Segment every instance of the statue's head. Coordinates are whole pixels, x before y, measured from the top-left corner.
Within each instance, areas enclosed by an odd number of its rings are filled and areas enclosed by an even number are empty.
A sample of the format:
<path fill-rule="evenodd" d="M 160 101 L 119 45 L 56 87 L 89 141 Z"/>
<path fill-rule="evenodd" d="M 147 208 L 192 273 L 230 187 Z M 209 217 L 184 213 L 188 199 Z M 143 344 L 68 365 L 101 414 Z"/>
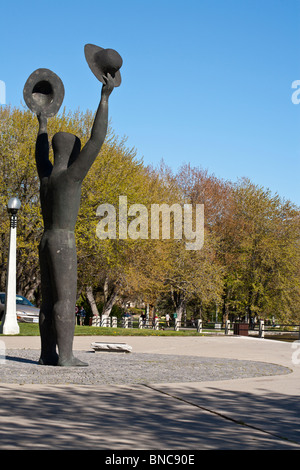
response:
<path fill-rule="evenodd" d="M 58 113 L 64 98 L 64 86 L 60 78 L 55 73 L 48 69 L 40 68 L 33 72 L 26 81 L 23 91 L 24 100 L 30 110 L 37 114 L 42 113 L 47 117 L 52 117 Z"/>
<path fill-rule="evenodd" d="M 118 52 L 113 49 L 106 49 L 90 44 L 86 44 L 84 50 L 86 59 L 89 66 L 92 71 L 97 78 L 103 83 L 105 83 L 103 76 L 107 76 L 108 72 L 112 76 L 115 88 L 121 84 L 121 78 L 120 69 L 122 65 L 123 61 L 121 57 Z"/>
<path fill-rule="evenodd" d="M 53 136 L 52 141 L 52 146 L 54 155 L 54 159 L 55 165 L 63 166 L 66 168 L 72 164 L 75 161 L 79 154 L 81 149 L 81 143 L 80 139 L 76 136 L 70 133 L 66 132 L 58 132 Z"/>

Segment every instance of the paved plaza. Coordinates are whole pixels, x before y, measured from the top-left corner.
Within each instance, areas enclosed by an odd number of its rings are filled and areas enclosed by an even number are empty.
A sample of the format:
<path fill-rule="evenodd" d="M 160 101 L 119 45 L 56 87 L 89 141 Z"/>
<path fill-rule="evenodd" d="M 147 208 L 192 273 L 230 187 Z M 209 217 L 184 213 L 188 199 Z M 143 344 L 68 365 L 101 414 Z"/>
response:
<path fill-rule="evenodd" d="M 160 337 L 98 337 L 76 336 L 74 340 L 74 354 L 90 365 L 83 368 L 63 368 L 38 365 L 40 337 L 19 337 L 8 336 L 0 338 L 6 349 L 0 365 L 1 412 L 0 417 L 0 449 L 16 450 L 110 450 L 114 451 L 149 450 L 300 450 L 299 416 L 300 364 L 300 342 L 290 343 L 256 338 L 234 336 Z M 94 352 L 91 346 L 94 341 L 126 343 L 132 347 L 132 353 Z"/>

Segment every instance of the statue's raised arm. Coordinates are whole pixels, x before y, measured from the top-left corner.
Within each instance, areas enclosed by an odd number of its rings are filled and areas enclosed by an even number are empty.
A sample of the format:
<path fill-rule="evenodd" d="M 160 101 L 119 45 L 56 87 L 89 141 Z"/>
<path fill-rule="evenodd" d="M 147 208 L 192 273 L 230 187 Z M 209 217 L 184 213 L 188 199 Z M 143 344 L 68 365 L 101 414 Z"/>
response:
<path fill-rule="evenodd" d="M 105 49 L 88 43 L 85 47 L 85 57 L 90 68 L 96 77 L 102 84 L 101 99 L 95 117 L 94 123 L 91 132 L 90 138 L 85 145 L 76 159 L 68 169 L 68 175 L 77 180 L 83 180 L 97 156 L 101 148 L 106 136 L 108 125 L 108 99 L 114 88 L 119 86 L 121 83 L 120 69 L 122 65 L 122 59 L 118 52 L 112 49 Z"/>
<path fill-rule="evenodd" d="M 37 134 L 35 153 L 37 171 L 39 176 L 40 180 L 45 176 L 49 176 L 52 170 L 52 164 L 49 159 L 49 145 L 47 129 L 47 118 L 41 112 L 37 116 L 39 124 L 38 135 Z"/>
<path fill-rule="evenodd" d="M 70 166 L 68 169 L 69 176 L 76 180 L 83 180 L 96 158 L 106 137 L 108 125 L 108 100 L 110 95 L 114 88 L 113 80 L 110 74 L 108 74 L 102 87 L 101 98 L 95 117 L 91 132 L 90 137 L 74 162 Z"/>

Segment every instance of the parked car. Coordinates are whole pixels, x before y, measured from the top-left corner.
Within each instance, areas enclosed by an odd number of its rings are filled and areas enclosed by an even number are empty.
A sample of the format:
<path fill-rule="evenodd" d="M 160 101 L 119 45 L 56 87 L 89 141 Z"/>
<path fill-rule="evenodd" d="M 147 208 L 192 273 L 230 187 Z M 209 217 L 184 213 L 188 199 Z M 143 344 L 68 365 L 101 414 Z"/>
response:
<path fill-rule="evenodd" d="M 28 299 L 20 295 L 16 295 L 16 309 L 17 319 L 19 322 L 34 323 L 38 323 L 39 319 L 39 309 L 32 304 Z M 0 293 L 0 322 L 4 314 L 5 308 L 5 293 Z"/>

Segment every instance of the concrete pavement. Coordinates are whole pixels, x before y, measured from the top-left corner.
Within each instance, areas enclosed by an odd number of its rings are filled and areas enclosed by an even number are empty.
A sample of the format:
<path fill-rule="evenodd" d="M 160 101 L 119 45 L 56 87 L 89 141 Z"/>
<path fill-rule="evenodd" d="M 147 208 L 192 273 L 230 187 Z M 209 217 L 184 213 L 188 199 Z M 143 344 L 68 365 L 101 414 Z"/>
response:
<path fill-rule="evenodd" d="M 290 343 L 246 337 L 229 336 L 191 337 L 75 337 L 74 341 L 74 351 L 91 351 L 91 343 L 95 341 L 125 342 L 132 346 L 132 355 L 156 355 L 160 357 L 190 357 L 224 359 L 240 359 L 244 368 L 254 362 L 285 367 L 285 372 L 273 375 L 205 381 L 205 377 L 193 382 L 180 381 L 172 382 L 163 380 L 158 383 L 147 383 L 91 385 L 85 384 L 66 384 L 5 383 L 0 379 L 1 405 L 0 424 L 0 449 L 92 449 L 120 451 L 147 450 L 183 450 L 192 451 L 213 449 L 242 450 L 300 449 L 299 419 L 300 415 L 299 395 L 300 389 L 300 342 Z M 39 337 L 1 337 L 7 350 L 35 351 L 40 349 Z M 120 354 L 116 353 L 94 353 L 99 354 Z"/>

